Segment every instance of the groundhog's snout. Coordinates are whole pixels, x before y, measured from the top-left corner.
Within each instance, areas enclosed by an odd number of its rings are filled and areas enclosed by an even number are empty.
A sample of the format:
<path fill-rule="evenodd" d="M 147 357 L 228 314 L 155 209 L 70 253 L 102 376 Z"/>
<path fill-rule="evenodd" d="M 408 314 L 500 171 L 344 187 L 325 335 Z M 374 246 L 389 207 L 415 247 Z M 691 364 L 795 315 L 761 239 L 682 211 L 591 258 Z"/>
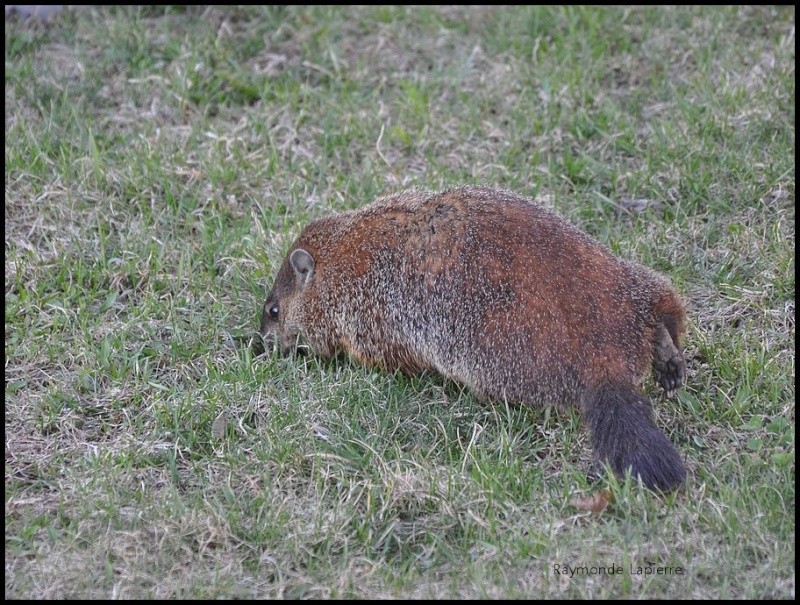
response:
<path fill-rule="evenodd" d="M 270 329 L 261 329 L 259 333 L 263 353 L 271 354 L 277 351 L 281 356 L 286 357 L 297 355 L 303 356 L 307 355 L 309 351 L 309 347 L 301 342 L 296 338 L 285 344 L 276 332 Z"/>

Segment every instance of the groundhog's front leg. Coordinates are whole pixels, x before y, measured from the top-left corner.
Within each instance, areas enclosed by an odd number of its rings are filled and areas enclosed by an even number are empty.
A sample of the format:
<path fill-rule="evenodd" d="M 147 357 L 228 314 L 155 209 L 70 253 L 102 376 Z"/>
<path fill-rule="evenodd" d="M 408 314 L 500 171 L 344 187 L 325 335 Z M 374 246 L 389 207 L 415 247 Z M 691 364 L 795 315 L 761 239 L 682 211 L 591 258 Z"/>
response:
<path fill-rule="evenodd" d="M 684 483 L 686 475 L 680 456 L 675 448 L 654 422 L 651 405 L 631 386 L 606 386 L 597 390 L 593 398 L 585 402 L 584 411 L 590 430 L 595 452 L 595 465 L 601 468 L 605 463 L 609 464 L 616 475 L 622 478 L 629 470 L 633 477 L 640 477 L 647 487 L 669 492 Z"/>

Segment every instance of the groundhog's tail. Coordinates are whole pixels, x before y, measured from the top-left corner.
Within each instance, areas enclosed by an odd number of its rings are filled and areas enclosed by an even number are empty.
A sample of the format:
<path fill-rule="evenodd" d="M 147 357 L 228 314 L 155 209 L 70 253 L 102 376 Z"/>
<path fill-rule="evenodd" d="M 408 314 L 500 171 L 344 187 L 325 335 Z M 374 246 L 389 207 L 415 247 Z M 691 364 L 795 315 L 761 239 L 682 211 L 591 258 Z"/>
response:
<path fill-rule="evenodd" d="M 686 474 L 679 453 L 655 423 L 651 406 L 647 400 L 631 386 L 604 385 L 594 391 L 593 396 L 584 403 L 584 413 L 589 425 L 595 453 L 595 464 L 601 466 L 607 462 L 618 477 L 623 477 L 629 469 L 633 477 L 640 477 L 647 487 L 665 491 L 673 490 L 685 482 Z"/>

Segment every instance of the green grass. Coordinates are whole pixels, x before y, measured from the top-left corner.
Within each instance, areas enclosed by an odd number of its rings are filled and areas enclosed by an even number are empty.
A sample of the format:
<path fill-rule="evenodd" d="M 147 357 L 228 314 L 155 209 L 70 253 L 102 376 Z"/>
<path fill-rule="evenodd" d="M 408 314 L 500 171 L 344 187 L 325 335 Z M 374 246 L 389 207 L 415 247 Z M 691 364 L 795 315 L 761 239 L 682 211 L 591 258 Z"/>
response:
<path fill-rule="evenodd" d="M 71 9 L 45 24 L 5 22 L 6 598 L 793 598 L 795 591 L 795 260 L 795 104 L 794 9 L 770 7 L 672 8 L 303 7 Z M 260 306 L 290 241 L 310 218 L 364 205 L 378 195 L 413 186 L 434 187 L 481 182 L 519 191 L 555 209 L 619 253 L 667 274 L 687 300 L 691 322 L 686 344 L 690 378 L 677 399 L 667 401 L 648 383 L 660 423 L 683 454 L 691 475 L 685 491 L 665 497 L 607 478 L 615 500 L 602 514 L 583 512 L 569 502 L 591 492 L 585 478 L 592 454 L 578 413 L 487 406 L 435 375 L 410 378 L 371 371 L 346 361 L 255 357 L 245 343 L 257 327 Z M 623 566 L 619 575 L 558 574 L 564 566 Z M 637 576 L 629 569 L 647 565 L 683 568 L 681 574 Z"/>

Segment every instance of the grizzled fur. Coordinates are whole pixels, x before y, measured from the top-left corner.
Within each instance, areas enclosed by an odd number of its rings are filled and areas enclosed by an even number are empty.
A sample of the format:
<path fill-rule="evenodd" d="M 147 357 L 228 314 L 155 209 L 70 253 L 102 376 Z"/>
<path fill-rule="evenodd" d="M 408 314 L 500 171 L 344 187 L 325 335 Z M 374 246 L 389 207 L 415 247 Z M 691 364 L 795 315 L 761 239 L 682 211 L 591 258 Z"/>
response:
<path fill-rule="evenodd" d="M 685 307 L 666 279 L 640 265 L 616 257 L 605 247 L 555 214 L 512 192 L 480 187 L 465 187 L 436 193 L 413 191 L 383 198 L 362 209 L 312 221 L 292 245 L 264 305 L 261 333 L 285 354 L 301 347 L 326 358 L 343 350 L 362 363 L 410 373 L 430 369 L 467 386 L 484 399 L 536 405 L 578 405 L 589 425 L 598 466 L 607 462 L 619 476 L 629 470 L 649 487 L 669 491 L 685 481 L 685 472 L 678 452 L 654 423 L 652 411 L 639 386 L 650 368 L 658 382 L 669 394 L 681 385 L 686 371 L 679 340 L 685 329 Z"/>

